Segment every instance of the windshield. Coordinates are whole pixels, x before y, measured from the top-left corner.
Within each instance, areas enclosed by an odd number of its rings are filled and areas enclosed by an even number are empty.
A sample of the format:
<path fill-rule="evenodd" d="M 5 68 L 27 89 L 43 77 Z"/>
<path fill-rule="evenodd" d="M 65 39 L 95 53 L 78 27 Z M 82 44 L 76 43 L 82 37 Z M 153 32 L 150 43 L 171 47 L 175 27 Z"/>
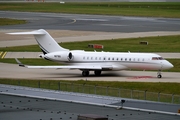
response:
<path fill-rule="evenodd" d="M 162 57 L 152 57 L 152 60 L 164 60 L 164 58 Z"/>

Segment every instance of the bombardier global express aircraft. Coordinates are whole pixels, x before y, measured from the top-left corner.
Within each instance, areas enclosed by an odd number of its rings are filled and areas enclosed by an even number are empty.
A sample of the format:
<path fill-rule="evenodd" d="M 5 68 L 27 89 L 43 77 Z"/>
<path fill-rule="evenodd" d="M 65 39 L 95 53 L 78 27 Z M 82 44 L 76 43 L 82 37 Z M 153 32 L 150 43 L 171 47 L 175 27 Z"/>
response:
<path fill-rule="evenodd" d="M 33 66 L 23 65 L 17 58 L 16 60 L 19 64 L 19 66 L 30 68 L 41 68 L 66 69 L 78 69 L 82 71 L 82 76 L 88 76 L 90 71 L 94 71 L 95 76 L 100 76 L 102 71 L 114 71 L 130 69 L 147 70 L 156 70 L 158 71 L 157 75 L 158 79 L 162 77 L 161 72 L 163 70 L 172 68 L 173 66 L 171 63 L 164 59 L 160 56 L 156 54 L 150 53 L 134 53 L 126 52 L 128 53 L 120 52 L 90 52 L 82 50 L 72 50 L 66 49 L 60 46 L 49 34 L 49 33 L 42 29 L 38 30 L 37 30 L 29 32 L 7 33 L 9 34 L 16 35 L 34 35 L 35 38 L 40 47 L 44 54 L 41 54 L 40 57 L 49 60 L 57 62 L 65 63 L 67 65 L 63 66 Z"/>

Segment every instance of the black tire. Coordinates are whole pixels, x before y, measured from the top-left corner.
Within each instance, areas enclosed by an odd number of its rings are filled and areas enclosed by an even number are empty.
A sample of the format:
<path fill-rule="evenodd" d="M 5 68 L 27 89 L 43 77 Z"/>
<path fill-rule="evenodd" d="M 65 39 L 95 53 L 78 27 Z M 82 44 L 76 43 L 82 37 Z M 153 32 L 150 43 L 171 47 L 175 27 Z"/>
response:
<path fill-rule="evenodd" d="M 162 75 L 159 75 L 156 77 L 161 78 L 162 78 Z"/>
<path fill-rule="evenodd" d="M 101 70 L 95 70 L 94 73 L 96 76 L 100 76 L 101 74 Z"/>
<path fill-rule="evenodd" d="M 89 76 L 89 71 L 82 71 L 82 76 Z"/>

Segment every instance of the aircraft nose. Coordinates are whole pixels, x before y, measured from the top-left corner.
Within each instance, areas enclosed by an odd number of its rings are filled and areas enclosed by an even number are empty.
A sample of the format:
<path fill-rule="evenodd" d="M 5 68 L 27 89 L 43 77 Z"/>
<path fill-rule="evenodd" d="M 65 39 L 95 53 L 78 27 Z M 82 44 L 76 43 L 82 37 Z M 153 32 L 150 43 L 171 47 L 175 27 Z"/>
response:
<path fill-rule="evenodd" d="M 169 63 L 171 62 L 166 61 L 164 65 L 164 69 L 169 69 L 174 67 L 173 64 Z"/>

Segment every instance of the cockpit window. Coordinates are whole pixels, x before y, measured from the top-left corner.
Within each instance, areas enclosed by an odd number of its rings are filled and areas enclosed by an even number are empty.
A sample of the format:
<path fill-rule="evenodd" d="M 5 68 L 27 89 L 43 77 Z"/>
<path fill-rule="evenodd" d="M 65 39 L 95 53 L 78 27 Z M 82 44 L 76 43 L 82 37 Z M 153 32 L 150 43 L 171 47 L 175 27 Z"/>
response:
<path fill-rule="evenodd" d="M 158 57 L 159 60 L 164 60 L 164 58 L 162 57 Z"/>
<path fill-rule="evenodd" d="M 152 60 L 158 60 L 158 57 L 152 57 Z"/>
<path fill-rule="evenodd" d="M 152 60 L 164 60 L 164 58 L 162 57 L 152 57 Z"/>

